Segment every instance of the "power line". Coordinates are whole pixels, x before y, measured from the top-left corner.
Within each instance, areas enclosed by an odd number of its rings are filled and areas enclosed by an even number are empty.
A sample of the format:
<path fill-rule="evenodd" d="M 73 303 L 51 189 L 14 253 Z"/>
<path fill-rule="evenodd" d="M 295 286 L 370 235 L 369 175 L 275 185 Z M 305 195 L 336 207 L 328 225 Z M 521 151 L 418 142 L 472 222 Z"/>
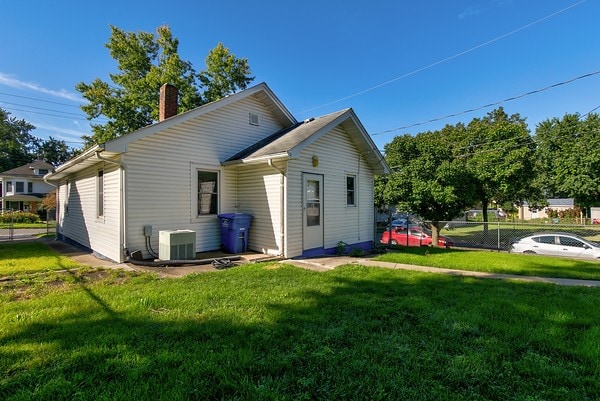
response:
<path fill-rule="evenodd" d="M 49 103 L 63 106 L 79 108 L 81 106 L 77 105 L 69 104 L 58 102 L 29 97 L 18 95 L 1 92 L 0 91 L 0 95 L 15 97 L 21 98 L 24 99 L 31 100 L 39 102 Z"/>
<path fill-rule="evenodd" d="M 363 94 L 374 90 L 397 81 L 434 67 L 474 51 L 512 35 L 551 18 L 579 5 L 585 2 L 587 0 L 582 0 L 560 10 L 528 24 L 490 40 L 458 53 L 428 65 L 417 69 L 377 85 L 336 100 L 305 110 L 298 114 L 302 114 L 340 102 Z"/>
<path fill-rule="evenodd" d="M 5 109 L 13 111 L 18 111 L 31 113 L 40 115 L 44 115 L 61 118 L 76 119 L 74 120 L 89 121 L 85 118 L 79 117 L 74 117 L 63 115 L 53 114 L 49 113 L 39 112 L 28 110 L 10 107 L 6 107 Z M 72 113 L 66 113 L 69 114 L 74 114 Z M 29 107 L 31 106 L 26 106 Z"/>
<path fill-rule="evenodd" d="M 32 109 L 46 111 L 55 112 L 59 113 L 64 114 L 80 117 L 83 116 L 79 113 L 74 113 L 66 112 L 59 110 L 42 108 L 28 105 L 9 102 L 4 101 L 0 100 L 0 103 L 7 104 L 15 106 L 26 107 Z"/>
<path fill-rule="evenodd" d="M 469 113 L 501 104 L 545 91 L 553 88 L 571 83 L 581 79 L 587 78 L 595 75 L 600 74 L 600 70 L 592 72 L 564 81 L 547 86 L 543 88 L 531 91 L 499 101 L 491 103 L 467 110 L 435 118 L 429 120 L 395 128 L 372 134 L 373 135 L 379 135 L 394 132 L 400 130 L 422 125 L 450 118 Z M 590 113 L 600 107 L 599 105 L 598 107 L 590 112 Z"/>

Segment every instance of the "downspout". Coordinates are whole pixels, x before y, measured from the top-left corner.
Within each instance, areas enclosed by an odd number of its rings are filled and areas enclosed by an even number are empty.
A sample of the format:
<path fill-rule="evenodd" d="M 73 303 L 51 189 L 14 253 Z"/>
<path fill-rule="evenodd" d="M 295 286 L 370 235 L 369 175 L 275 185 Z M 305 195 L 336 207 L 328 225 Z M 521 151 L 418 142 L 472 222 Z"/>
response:
<path fill-rule="evenodd" d="M 119 199 L 121 207 L 120 208 L 120 231 L 121 239 L 120 237 L 121 253 L 120 258 L 123 258 L 123 251 L 127 249 L 126 238 L 127 240 L 126 229 L 127 225 L 125 224 L 126 210 L 126 205 L 124 191 L 125 193 L 125 164 L 122 162 L 117 162 L 101 156 L 101 152 L 99 149 L 96 153 L 96 157 L 100 160 L 118 166 L 120 171 L 120 188 Z M 118 261 L 122 262 L 123 260 Z"/>
<path fill-rule="evenodd" d="M 268 159 L 268 165 L 276 170 L 280 173 L 280 245 L 279 256 L 284 256 L 285 242 L 285 201 L 284 197 L 285 193 L 285 170 L 275 166 L 272 159 Z"/>

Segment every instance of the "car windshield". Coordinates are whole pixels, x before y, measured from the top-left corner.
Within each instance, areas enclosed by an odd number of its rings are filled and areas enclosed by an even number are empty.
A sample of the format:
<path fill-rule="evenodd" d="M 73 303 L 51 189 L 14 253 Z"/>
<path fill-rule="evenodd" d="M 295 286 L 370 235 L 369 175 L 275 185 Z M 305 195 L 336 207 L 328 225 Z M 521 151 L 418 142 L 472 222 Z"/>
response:
<path fill-rule="evenodd" d="M 600 248 L 600 242 L 586 240 L 587 243 L 595 247 L 596 247 Z"/>

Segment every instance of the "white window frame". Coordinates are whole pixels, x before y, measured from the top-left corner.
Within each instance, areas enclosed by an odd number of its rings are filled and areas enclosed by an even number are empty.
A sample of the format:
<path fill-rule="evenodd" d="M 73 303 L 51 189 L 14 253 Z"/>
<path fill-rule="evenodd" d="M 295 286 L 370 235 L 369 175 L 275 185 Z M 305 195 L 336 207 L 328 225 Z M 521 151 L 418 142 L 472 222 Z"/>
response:
<path fill-rule="evenodd" d="M 97 170 L 96 179 L 96 217 L 101 220 L 104 216 L 105 202 L 105 198 L 104 193 L 105 189 L 104 180 L 105 180 L 104 173 L 104 169 Z"/>
<path fill-rule="evenodd" d="M 345 191 L 346 207 L 357 207 L 358 205 L 358 200 L 357 195 L 358 197 L 357 180 L 357 175 L 352 173 L 346 173 L 345 178 Z M 354 188 L 350 190 L 348 187 L 348 181 L 349 177 L 353 179 L 353 184 Z M 353 202 L 349 204 L 349 192 L 352 191 L 353 198 Z"/>
<path fill-rule="evenodd" d="M 14 192 L 17 193 L 25 193 L 25 182 L 23 181 L 16 181 L 15 183 Z M 19 186 L 21 186 L 21 190 L 19 190 Z"/>
<path fill-rule="evenodd" d="M 191 182 L 190 189 L 191 187 L 190 206 L 190 217 L 192 222 L 206 219 L 215 218 L 220 213 L 223 189 L 222 176 L 223 178 L 222 170 L 213 166 L 207 166 L 191 163 L 190 174 Z M 216 194 L 217 198 L 216 213 L 199 214 L 199 209 L 198 205 L 199 201 L 198 175 L 200 172 L 213 173 L 217 175 L 217 189 Z"/>

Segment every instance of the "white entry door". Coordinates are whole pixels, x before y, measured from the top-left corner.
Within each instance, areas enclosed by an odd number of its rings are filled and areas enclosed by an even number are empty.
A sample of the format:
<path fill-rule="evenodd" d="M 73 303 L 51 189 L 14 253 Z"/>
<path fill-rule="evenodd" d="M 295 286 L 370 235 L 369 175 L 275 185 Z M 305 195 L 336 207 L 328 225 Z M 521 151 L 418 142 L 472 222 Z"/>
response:
<path fill-rule="evenodd" d="M 324 247 L 323 220 L 323 176 L 314 174 L 303 174 L 303 232 L 304 250 Z"/>

